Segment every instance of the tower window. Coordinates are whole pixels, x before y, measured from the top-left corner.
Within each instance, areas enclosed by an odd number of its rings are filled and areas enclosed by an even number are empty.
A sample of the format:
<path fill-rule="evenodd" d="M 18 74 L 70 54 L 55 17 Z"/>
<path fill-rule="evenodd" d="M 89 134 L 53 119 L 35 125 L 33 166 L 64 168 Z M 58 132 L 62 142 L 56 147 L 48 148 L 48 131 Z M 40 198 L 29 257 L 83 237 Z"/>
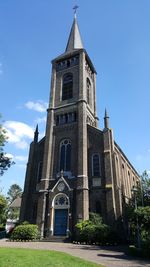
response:
<path fill-rule="evenodd" d="M 87 86 L 87 103 L 90 104 L 90 100 L 91 88 L 91 84 L 89 79 L 87 78 L 86 84 Z"/>
<path fill-rule="evenodd" d="M 97 177 L 99 177 L 101 175 L 100 164 L 100 158 L 99 154 L 94 154 L 92 157 L 92 176 Z"/>
<path fill-rule="evenodd" d="M 60 144 L 60 172 L 61 170 L 66 171 L 71 171 L 71 141 L 67 139 L 63 140 Z"/>
<path fill-rule="evenodd" d="M 76 112 L 72 112 L 70 113 L 66 113 L 62 115 L 57 115 L 56 118 L 56 125 L 61 125 L 70 123 L 75 122 L 76 122 L 77 118 L 77 116 Z"/>
<path fill-rule="evenodd" d="M 62 94 L 62 100 L 64 100 L 71 99 L 73 96 L 73 75 L 70 73 L 66 74 L 65 74 L 63 79 Z"/>

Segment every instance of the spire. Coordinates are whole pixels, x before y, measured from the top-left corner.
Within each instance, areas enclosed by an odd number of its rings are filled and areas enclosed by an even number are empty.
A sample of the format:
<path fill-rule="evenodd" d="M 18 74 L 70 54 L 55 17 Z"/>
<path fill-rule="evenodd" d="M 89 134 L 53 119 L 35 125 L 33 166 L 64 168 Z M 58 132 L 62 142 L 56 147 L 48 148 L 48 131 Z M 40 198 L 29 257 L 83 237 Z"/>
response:
<path fill-rule="evenodd" d="M 74 8 L 75 9 L 74 18 L 74 19 L 70 33 L 67 45 L 65 52 L 70 52 L 76 49 L 82 49 L 83 47 L 83 46 L 80 34 L 78 25 L 76 17 L 76 9 Z"/>
<path fill-rule="evenodd" d="M 38 129 L 38 125 L 37 123 L 36 129 L 34 133 L 34 142 L 37 143 L 38 141 L 38 133 L 39 135 Z"/>
<path fill-rule="evenodd" d="M 105 107 L 105 111 L 104 122 L 104 127 L 105 129 L 109 129 L 109 117 L 106 109 Z"/>

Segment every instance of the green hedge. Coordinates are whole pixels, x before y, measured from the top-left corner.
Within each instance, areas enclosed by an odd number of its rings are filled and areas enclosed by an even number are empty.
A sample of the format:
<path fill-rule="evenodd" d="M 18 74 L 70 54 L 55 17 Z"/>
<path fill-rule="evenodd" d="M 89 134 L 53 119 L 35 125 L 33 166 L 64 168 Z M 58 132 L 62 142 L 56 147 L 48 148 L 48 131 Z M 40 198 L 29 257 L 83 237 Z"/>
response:
<path fill-rule="evenodd" d="M 30 224 L 26 224 L 24 225 L 20 225 L 16 227 L 15 228 L 12 233 L 10 239 L 13 240 L 19 240 L 23 241 L 34 240 L 38 239 L 39 235 L 38 229 L 37 225 Z"/>

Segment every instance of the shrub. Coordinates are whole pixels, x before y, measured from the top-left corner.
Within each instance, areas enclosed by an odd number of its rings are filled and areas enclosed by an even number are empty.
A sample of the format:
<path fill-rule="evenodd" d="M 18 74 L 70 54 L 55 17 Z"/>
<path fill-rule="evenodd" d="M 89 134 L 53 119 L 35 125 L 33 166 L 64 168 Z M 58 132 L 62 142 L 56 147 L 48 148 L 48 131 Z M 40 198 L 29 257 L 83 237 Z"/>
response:
<path fill-rule="evenodd" d="M 129 255 L 137 257 L 142 257 L 143 258 L 150 259 L 150 250 L 147 248 L 142 248 L 140 249 L 134 246 L 129 246 L 129 247 L 128 251 Z"/>
<path fill-rule="evenodd" d="M 92 213 L 90 215 L 90 219 L 85 221 L 79 222 L 81 223 L 76 224 L 76 241 L 80 242 L 84 242 L 89 244 L 93 244 L 94 243 L 103 245 L 109 243 L 110 230 L 109 226 L 105 225 L 102 221 L 102 219 L 98 214 Z"/>
<path fill-rule="evenodd" d="M 34 240 L 38 238 L 38 229 L 37 225 L 29 224 L 26 224 L 22 225 L 16 226 L 11 235 L 10 239 L 13 240 L 22 240 L 20 241 Z"/>
<path fill-rule="evenodd" d="M 0 226 L 0 232 L 3 231 L 5 231 L 5 227 L 1 225 Z"/>
<path fill-rule="evenodd" d="M 98 225 L 103 223 L 102 218 L 100 215 L 96 213 L 90 212 L 89 215 L 89 219 L 93 224 Z"/>
<path fill-rule="evenodd" d="M 22 225 L 29 225 L 29 222 L 28 221 L 24 221 L 18 224 Z"/>

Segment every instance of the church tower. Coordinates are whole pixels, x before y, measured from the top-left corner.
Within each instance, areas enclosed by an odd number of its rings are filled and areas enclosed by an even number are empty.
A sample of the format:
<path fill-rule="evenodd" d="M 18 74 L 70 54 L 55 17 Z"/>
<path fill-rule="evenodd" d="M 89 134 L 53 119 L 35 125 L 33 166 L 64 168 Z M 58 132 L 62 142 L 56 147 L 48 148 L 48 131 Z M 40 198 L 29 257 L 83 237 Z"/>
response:
<path fill-rule="evenodd" d="M 75 14 L 65 52 L 52 61 L 52 69 L 50 95 L 49 105 L 47 112 L 46 134 L 42 140 L 38 141 L 38 126 L 36 129 L 34 139 L 30 146 L 29 158 L 28 160 L 20 217 L 21 221 L 27 220 L 31 223 L 37 223 L 42 237 L 61 236 L 67 236 L 75 231 L 75 224 L 82 220 L 87 220 L 90 212 L 100 213 L 105 223 L 113 225 L 123 216 L 123 203 L 131 197 L 131 189 L 134 182 L 139 180 L 139 176 L 118 145 L 114 142 L 112 131 L 109 127 L 109 117 L 105 110 L 104 125 L 104 130 L 98 129 L 98 120 L 96 112 L 96 72 L 88 54 L 84 48 L 80 34 L 76 16 Z"/>
<path fill-rule="evenodd" d="M 65 53 L 56 58 L 52 62 L 52 68 L 51 89 L 49 106 L 48 110 L 44 154 L 42 178 L 40 182 L 40 187 L 39 191 L 41 195 L 38 205 L 38 223 L 41 227 L 43 229 L 42 221 L 45 216 L 46 204 L 46 195 L 51 185 L 61 177 L 61 170 L 63 173 L 63 177 L 68 180 L 71 185 L 71 188 L 76 187 L 76 208 L 75 221 L 84 220 L 89 218 L 89 190 L 88 186 L 87 143 L 87 120 L 90 120 L 93 126 L 97 127 L 97 122 L 95 98 L 95 78 L 96 72 L 92 63 L 86 51 L 83 46 L 77 22 L 76 15 L 75 15 L 68 41 Z"/>

